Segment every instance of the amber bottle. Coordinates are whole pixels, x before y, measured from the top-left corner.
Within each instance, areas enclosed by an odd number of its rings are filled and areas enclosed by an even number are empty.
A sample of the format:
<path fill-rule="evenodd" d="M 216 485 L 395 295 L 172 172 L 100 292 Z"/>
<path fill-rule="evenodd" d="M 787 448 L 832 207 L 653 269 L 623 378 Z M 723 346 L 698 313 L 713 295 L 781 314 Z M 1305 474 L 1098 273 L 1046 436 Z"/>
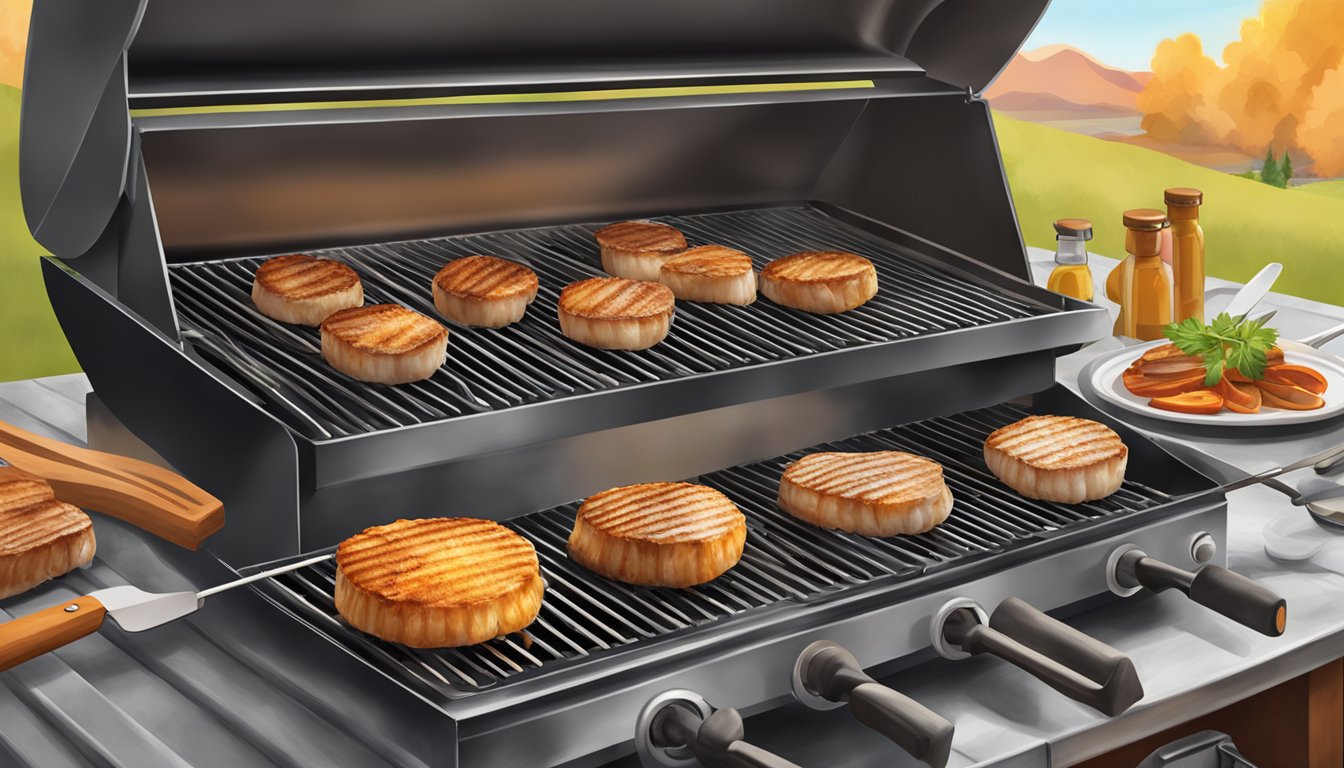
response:
<path fill-rule="evenodd" d="M 1126 231 L 1126 249 L 1129 255 L 1108 275 L 1105 294 L 1121 308 L 1113 331 L 1118 335 L 1144 340 L 1163 339 L 1163 330 L 1172 320 L 1173 281 L 1170 267 L 1161 261 L 1161 232 L 1169 224 L 1163 211 L 1152 209 L 1135 209 L 1124 212 L 1123 221 Z"/>
<path fill-rule="evenodd" d="M 1173 288 L 1173 320 L 1179 322 L 1192 317 L 1204 323 L 1205 265 L 1205 239 L 1199 220 L 1202 192 L 1189 188 L 1172 188 L 1165 191 L 1168 218 L 1171 223 Z"/>
<path fill-rule="evenodd" d="M 1057 235 L 1056 265 L 1050 275 L 1047 286 L 1049 290 L 1089 302 L 1094 299 L 1094 288 L 1089 265 L 1086 245 L 1093 235 L 1091 222 L 1085 219 L 1059 219 L 1053 224 Z"/>

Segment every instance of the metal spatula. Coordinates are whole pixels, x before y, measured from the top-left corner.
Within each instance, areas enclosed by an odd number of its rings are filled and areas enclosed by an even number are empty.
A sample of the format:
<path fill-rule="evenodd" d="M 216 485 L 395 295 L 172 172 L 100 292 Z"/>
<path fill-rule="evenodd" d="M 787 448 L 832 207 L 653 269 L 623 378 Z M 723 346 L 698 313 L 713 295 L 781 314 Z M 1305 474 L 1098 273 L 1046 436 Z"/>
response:
<path fill-rule="evenodd" d="M 198 592 L 149 593 L 132 586 L 117 586 L 96 591 L 82 597 L 0 624 L 0 672 L 96 632 L 108 615 L 126 632 L 139 632 L 156 627 L 192 613 L 201 607 L 207 597 L 257 581 L 330 559 L 335 555 L 325 554 L 258 573 Z"/>
<path fill-rule="evenodd" d="M 1305 480 L 1296 488 L 1277 480 L 1266 481 L 1264 485 L 1287 495 L 1295 506 L 1304 506 L 1315 523 L 1324 528 L 1337 532 L 1344 531 L 1344 487 L 1328 479 L 1312 477 Z"/>

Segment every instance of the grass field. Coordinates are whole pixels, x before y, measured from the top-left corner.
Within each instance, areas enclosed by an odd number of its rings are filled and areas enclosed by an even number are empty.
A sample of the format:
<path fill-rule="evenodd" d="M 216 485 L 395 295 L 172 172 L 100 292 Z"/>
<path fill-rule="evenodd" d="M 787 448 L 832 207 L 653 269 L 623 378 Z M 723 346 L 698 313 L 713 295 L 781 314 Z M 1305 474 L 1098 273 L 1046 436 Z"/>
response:
<path fill-rule="evenodd" d="M 8 86 L 0 86 L 0 326 L 4 333 L 3 347 L 0 351 L 0 381 L 67 373 L 78 370 L 78 366 L 64 339 L 47 299 L 40 275 L 39 257 L 45 251 L 31 239 L 24 221 L 18 192 L 18 138 L 19 90 Z"/>
<path fill-rule="evenodd" d="M 1296 189 L 1301 192 L 1344 200 L 1344 180 L 1331 180 L 1302 185 L 1302 186 Z"/>
<path fill-rule="evenodd" d="M 1193 186 L 1206 193 L 1201 219 L 1206 236 L 1207 270 L 1215 276 L 1243 282 L 1269 261 L 1280 261 L 1286 266 L 1274 290 L 1334 304 L 1344 303 L 1344 199 L 1295 189 L 1281 189 L 1197 166 L 1150 150 L 1071 133 L 998 115 L 995 120 L 1003 157 L 1024 237 L 1029 245 L 1054 248 L 1053 220 L 1063 217 L 1083 217 L 1093 220 L 1096 236 L 1089 249 L 1098 254 L 1124 256 L 1121 216 L 1125 208 L 1163 207 L 1162 191 L 1170 186 Z"/>

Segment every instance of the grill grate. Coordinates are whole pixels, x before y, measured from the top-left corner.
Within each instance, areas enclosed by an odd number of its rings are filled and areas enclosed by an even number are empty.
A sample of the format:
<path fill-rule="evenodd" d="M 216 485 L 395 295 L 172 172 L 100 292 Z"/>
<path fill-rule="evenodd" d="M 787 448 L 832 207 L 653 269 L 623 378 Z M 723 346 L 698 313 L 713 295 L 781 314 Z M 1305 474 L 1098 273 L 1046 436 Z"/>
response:
<path fill-rule="evenodd" d="M 1160 505 L 1172 497 L 1132 480 L 1107 500 L 1077 505 L 1062 505 L 1025 499 L 1007 489 L 983 467 L 982 442 L 991 431 L 1028 415 L 1014 406 L 995 407 L 929 420 L 821 445 L 817 450 L 866 451 L 892 449 L 919 453 L 942 463 L 955 500 L 953 512 L 946 522 L 927 534 L 878 539 L 819 529 L 794 519 L 776 507 L 777 482 L 785 466 L 806 452 L 705 475 L 699 481 L 725 492 L 746 515 L 749 533 L 743 557 L 736 567 L 709 584 L 684 590 L 634 587 L 596 576 L 567 559 L 566 544 L 578 503 L 514 519 L 508 524 L 534 543 L 548 587 L 537 621 L 524 633 L 461 649 L 418 650 L 385 643 L 351 629 L 338 617 L 334 604 L 335 565 L 329 561 L 273 579 L 263 588 L 319 631 L 400 679 L 408 679 L 450 698 L 467 695 L 620 647 L 695 630 L 782 603 L 808 603 L 852 587 L 913 578 L 941 567 L 1010 550 L 1037 538 Z"/>
<path fill-rule="evenodd" d="M 880 291 L 867 305 L 842 315 L 824 316 L 792 311 L 761 298 L 750 308 L 680 302 L 669 339 L 649 350 L 634 352 L 595 351 L 562 337 L 554 313 L 560 289 L 569 282 L 601 274 L 592 224 L 521 230 L 330 250 L 321 254 L 348 263 L 361 274 L 369 303 L 400 303 L 436 318 L 430 288 L 432 277 L 450 259 L 481 252 L 527 262 L 540 276 L 540 294 L 522 322 L 504 329 L 451 328 L 448 361 L 429 381 L 399 386 L 370 385 L 344 376 L 323 362 L 317 329 L 281 324 L 257 313 L 250 299 L 251 279 L 262 257 L 176 265 L 169 268 L 174 297 L 184 329 L 203 352 L 254 388 L 276 416 L 301 433 L 317 439 L 347 436 L 633 385 L 765 363 L 915 336 L 1026 318 L 1051 311 L 918 261 L 888 242 L 807 206 L 663 218 L 683 231 L 691 244 L 722 243 L 752 254 L 758 269 L 772 258 L 807 249 L 845 249 L 870 257 L 878 268 Z"/>

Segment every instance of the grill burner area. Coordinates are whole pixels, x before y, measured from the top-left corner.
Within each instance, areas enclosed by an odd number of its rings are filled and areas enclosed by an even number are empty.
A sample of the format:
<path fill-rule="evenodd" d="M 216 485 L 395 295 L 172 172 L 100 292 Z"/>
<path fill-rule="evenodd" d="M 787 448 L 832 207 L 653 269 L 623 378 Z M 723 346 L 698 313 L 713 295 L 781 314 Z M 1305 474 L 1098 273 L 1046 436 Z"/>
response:
<path fill-rule="evenodd" d="M 571 225 L 355 247 L 313 252 L 349 263 L 363 278 L 367 303 L 400 303 L 436 318 L 430 288 L 433 275 L 450 259 L 473 254 L 490 254 L 526 263 L 539 273 L 540 293 L 522 322 L 501 330 L 451 327 L 447 363 L 429 381 L 397 386 L 370 385 L 344 376 L 322 360 L 318 330 L 275 322 L 256 311 L 250 299 L 252 277 L 263 257 L 173 265 L 168 270 L 184 332 L 203 354 L 250 386 L 266 402 L 270 413 L 313 440 L 343 437 L 574 396 L 1042 315 L 1052 310 L 979 284 L 929 263 L 905 249 L 807 205 L 786 207 L 660 218 L 683 231 L 691 245 L 724 244 L 751 254 L 758 269 L 771 259 L 801 250 L 850 250 L 872 259 L 879 273 L 879 294 L 866 305 L 838 316 L 813 315 L 778 306 L 761 296 L 750 308 L 679 302 L 671 333 L 665 342 L 642 352 L 612 352 L 587 348 L 560 335 L 554 311 L 560 290 L 569 282 L 602 274 L 592 233 L 600 224 Z"/>
<path fill-rule="evenodd" d="M 593 574 L 567 559 L 566 544 L 578 505 L 574 503 L 515 519 L 507 523 L 535 544 L 548 587 L 538 619 L 525 633 L 459 649 L 421 650 L 385 643 L 351 629 L 336 613 L 333 599 L 335 564 L 330 561 L 265 582 L 262 589 L 313 628 L 394 677 L 434 695 L 455 699 L 637 643 L 678 636 L 788 605 L 813 603 L 852 589 L 913 579 L 941 568 L 1014 550 L 1038 539 L 1161 505 L 1172 496 L 1128 479 L 1120 491 L 1105 500 L 1077 505 L 1062 505 L 1025 499 L 1001 484 L 983 465 L 982 442 L 990 432 L 1029 414 L 1015 406 L 996 406 L 948 417 L 932 419 L 819 446 L 815 450 L 855 451 L 900 450 L 921 454 L 941 463 L 956 502 L 949 519 L 927 534 L 878 539 L 822 530 L 796 520 L 776 507 L 777 482 L 785 466 L 806 452 L 708 474 L 698 480 L 726 493 L 746 515 L 749 533 L 740 563 L 715 581 L 685 590 L 632 587 Z"/>

